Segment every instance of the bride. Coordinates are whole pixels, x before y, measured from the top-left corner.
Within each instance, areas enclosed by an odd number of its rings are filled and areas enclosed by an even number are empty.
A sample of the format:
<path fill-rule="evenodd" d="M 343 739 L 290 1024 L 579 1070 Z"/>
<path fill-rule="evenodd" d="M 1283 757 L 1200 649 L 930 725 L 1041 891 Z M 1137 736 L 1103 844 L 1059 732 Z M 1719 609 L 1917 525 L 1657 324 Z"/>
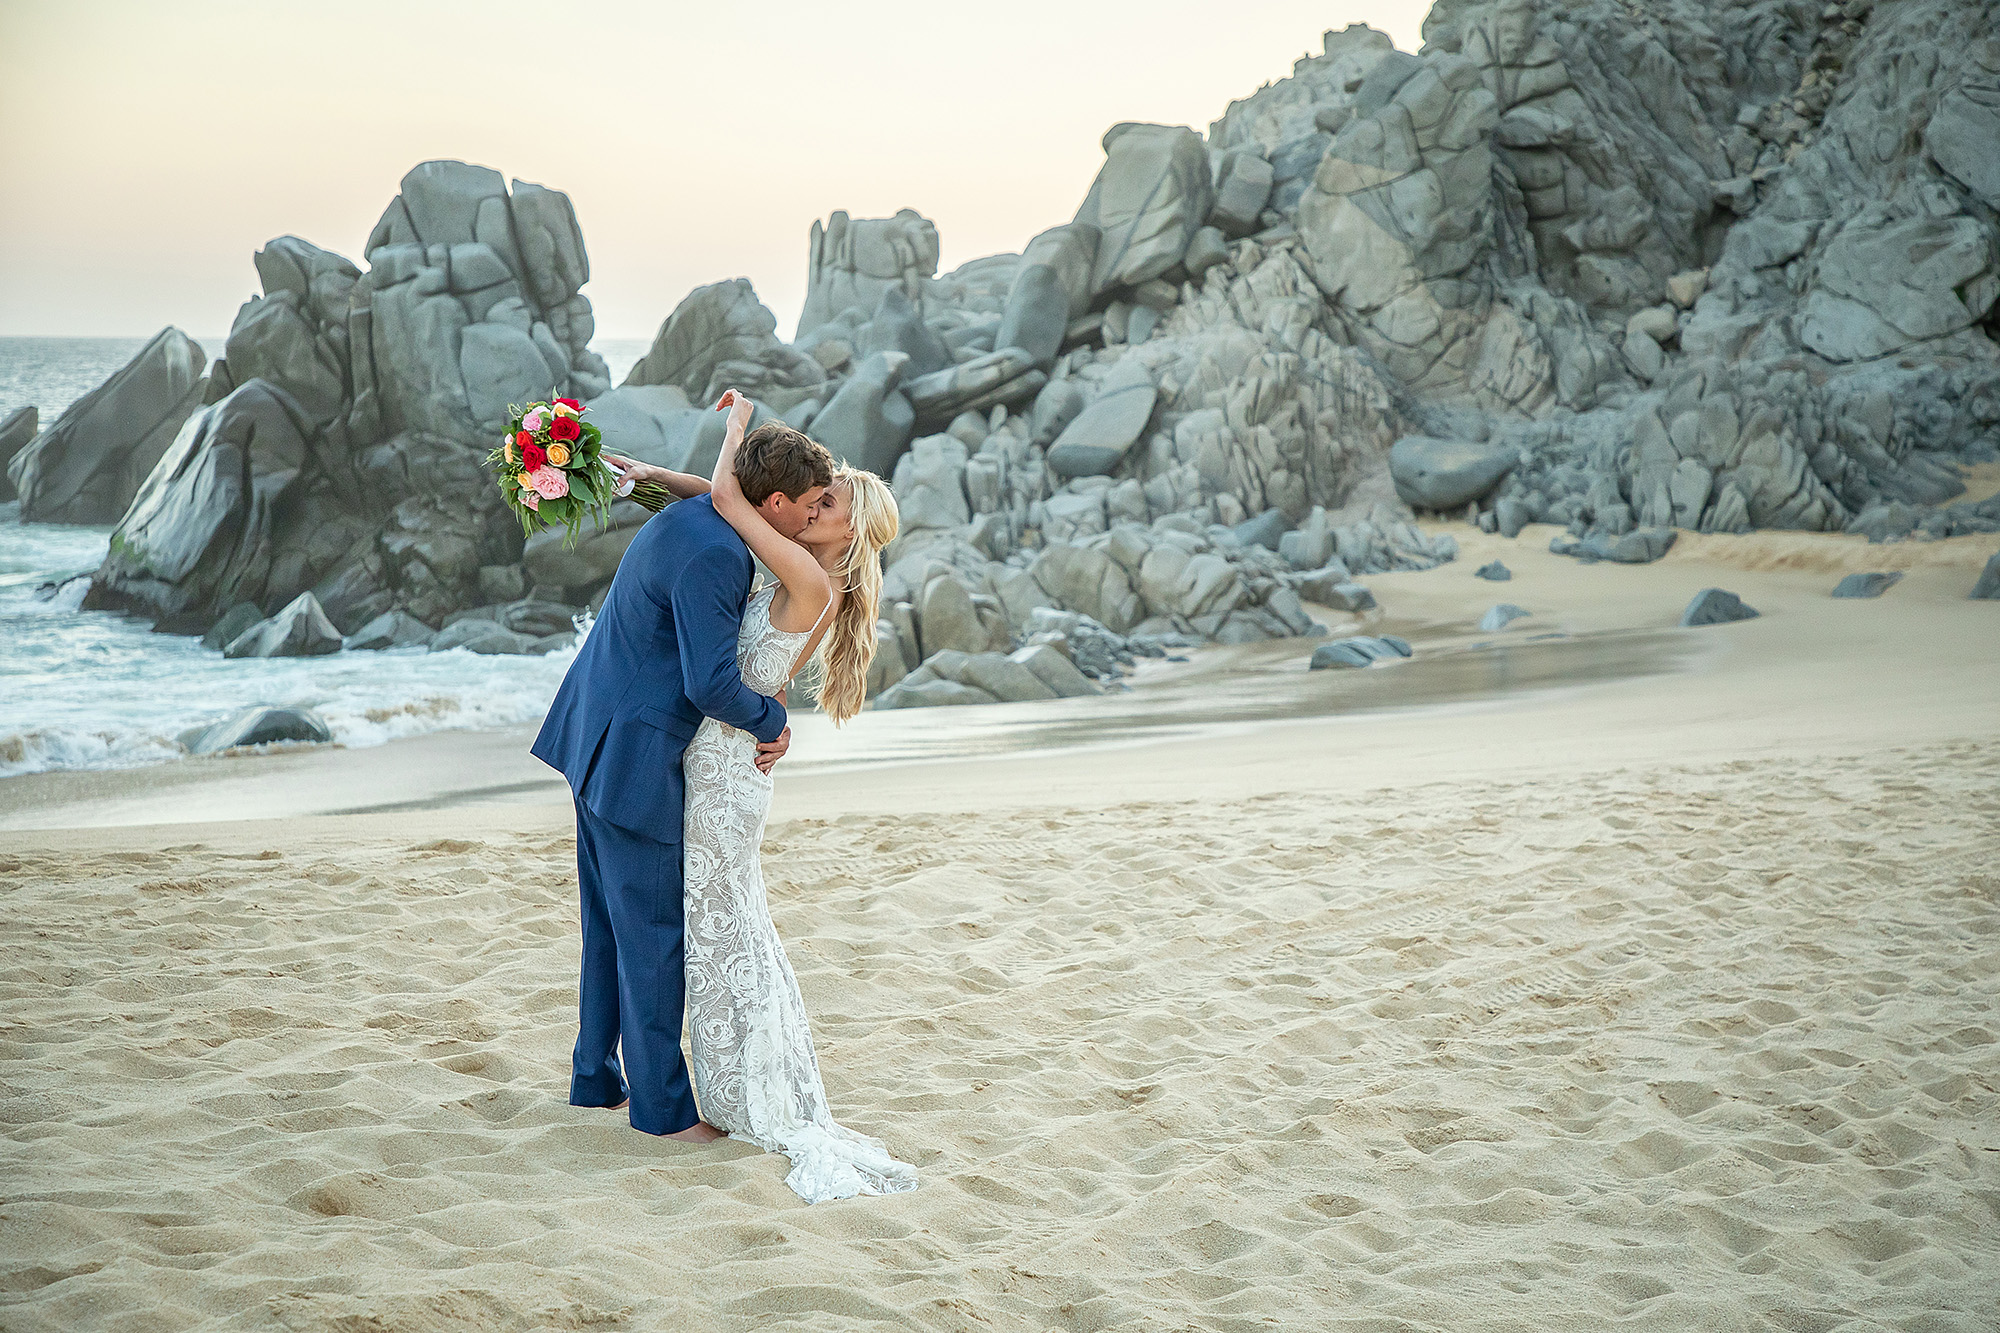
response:
<path fill-rule="evenodd" d="M 715 1128 L 791 1158 L 787 1184 L 807 1202 L 915 1189 L 915 1169 L 891 1157 L 881 1142 L 843 1127 L 830 1115 L 799 989 L 770 916 L 759 852 L 772 792 L 772 778 L 757 767 L 755 737 L 708 717 L 686 749 L 683 764 L 686 798 L 684 833 L 686 984 L 692 1080 L 702 1118 Z M 880 552 L 898 531 L 898 510 L 889 487 L 873 473 L 841 465 L 798 538 L 783 537 L 749 502 L 735 478 L 735 460 L 753 405 L 732 389 L 716 406 L 730 411 L 724 443 L 709 483 L 678 473 L 665 480 L 678 496 L 708 490 L 715 508 L 778 581 L 754 594 L 744 612 L 737 653 L 743 682 L 754 691 L 775 697 L 808 661 L 818 666 L 818 706 L 838 725 L 861 710 L 874 649 L 881 582 Z"/>

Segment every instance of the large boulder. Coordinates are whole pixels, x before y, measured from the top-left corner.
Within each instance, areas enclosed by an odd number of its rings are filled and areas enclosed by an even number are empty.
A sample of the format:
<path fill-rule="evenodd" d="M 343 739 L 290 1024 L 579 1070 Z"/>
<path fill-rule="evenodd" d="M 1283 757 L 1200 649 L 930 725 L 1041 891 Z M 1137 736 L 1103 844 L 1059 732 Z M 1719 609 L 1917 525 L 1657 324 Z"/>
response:
<path fill-rule="evenodd" d="M 842 462 L 886 477 L 891 475 L 910 438 L 917 415 L 900 387 L 909 358 L 901 351 L 879 351 L 860 362 L 828 403 L 812 418 L 812 435 Z"/>
<path fill-rule="evenodd" d="M 902 287 L 892 286 L 884 290 L 871 318 L 861 330 L 854 354 L 864 357 L 883 351 L 898 351 L 909 358 L 904 374 L 913 378 L 945 369 L 953 364 L 953 357 L 941 336 L 927 324 Z"/>
<path fill-rule="evenodd" d="M 589 277 L 580 231 L 567 195 L 519 180 L 512 183 L 490 168 L 441 159 L 421 164 L 409 172 L 365 244 L 369 267 L 354 302 L 369 311 L 351 350 L 356 408 L 373 410 L 380 418 L 368 435 L 423 432 L 471 443 L 489 442 L 505 426 L 508 406 L 557 393 L 590 399 L 609 388 L 606 366 L 587 346 L 595 328 L 590 303 L 579 290 Z M 277 381 L 305 403 L 313 395 L 281 374 Z"/>
<path fill-rule="evenodd" d="M 2000 291 L 1993 230 L 1971 216 L 1891 218 L 1879 211 L 1856 218 L 1841 228 L 1818 256 L 1815 285 L 1801 309 L 1799 336 L 1804 345 L 1835 362 L 1856 361 L 1889 355 L 1917 342 L 1938 338 L 1969 328 L 1987 313 Z"/>
<path fill-rule="evenodd" d="M 1035 396 L 1047 382 L 1047 375 L 1037 367 L 1031 354 L 1017 347 L 1006 347 L 908 382 L 902 387 L 915 411 L 919 427 L 943 425 L 965 411 L 983 411 L 995 405 L 1013 405 Z"/>
<path fill-rule="evenodd" d="M 7 475 L 21 502 L 21 521 L 81 524 L 113 524 L 120 519 L 203 396 L 202 373 L 207 360 L 201 348 L 177 328 L 168 327 L 155 336 L 130 362 L 72 405 L 10 460 Z"/>
<path fill-rule="evenodd" d="M 916 440 L 895 466 L 893 487 L 897 501 L 901 530 L 906 533 L 928 528 L 953 529 L 967 524 L 971 519 L 965 486 L 968 453 L 962 441 L 948 434 L 936 434 Z"/>
<path fill-rule="evenodd" d="M 546 529 L 527 540 L 520 561 L 529 582 L 541 587 L 566 589 L 572 598 L 586 601 L 590 592 L 609 584 L 625 551 L 652 513 L 632 500 L 616 502 L 611 508 L 607 525 L 601 530 L 587 523 L 575 545 L 565 545 L 566 534 L 559 528 Z"/>
<path fill-rule="evenodd" d="M 836 211 L 824 225 L 816 220 L 811 227 L 807 289 L 795 337 L 803 337 L 852 307 L 873 312 L 887 289 L 898 288 L 914 304 L 921 305 L 926 283 L 936 272 L 940 245 L 935 225 L 913 210 L 904 209 L 888 219 L 851 219 L 845 211 Z"/>
<path fill-rule="evenodd" d="M 283 390 L 255 378 L 189 419 L 119 524 L 86 600 L 86 607 L 127 610 L 156 619 L 162 628 L 196 630 L 208 627 L 238 603 L 281 605 L 312 584 L 318 570 L 281 568 L 288 538 L 311 520 L 305 501 L 314 460 L 311 423 L 303 407 Z"/>
<path fill-rule="evenodd" d="M 1060 477 L 1110 475 L 1144 432 L 1158 403 L 1158 391 L 1145 364 L 1136 354 L 1128 353 L 1104 379 L 1100 392 L 1062 431 L 1048 451 L 1048 464 Z"/>
<path fill-rule="evenodd" d="M 8 473 L 10 463 L 36 436 L 38 429 L 38 410 L 33 404 L 16 409 L 0 422 L 0 504 L 15 499 L 16 493 Z"/>
<path fill-rule="evenodd" d="M 193 756 L 209 755 L 240 747 L 286 742 L 307 743 L 326 743 L 332 740 L 331 730 L 323 718 L 313 709 L 253 705 L 205 727 L 192 728 L 177 739 Z"/>
<path fill-rule="evenodd" d="M 822 392 L 826 372 L 815 358 L 786 346 L 775 335 L 776 322 L 747 279 L 739 278 L 699 287 L 685 297 L 663 323 L 646 355 L 633 365 L 621 387 L 675 386 L 698 408 L 711 407 L 725 389 L 734 387 L 781 413 Z"/>
<path fill-rule="evenodd" d="M 226 658 L 265 658 L 285 656 L 316 656 L 339 652 L 343 646 L 342 637 L 310 591 L 301 594 L 272 617 L 246 629 L 223 649 Z"/>
<path fill-rule="evenodd" d="M 1088 311 L 1093 293 L 1092 273 L 1100 239 L 1099 229 L 1089 223 L 1075 222 L 1047 230 L 1034 238 L 1023 252 L 994 341 L 995 348 L 1017 347 L 1026 350 L 1037 366 L 1047 370 L 1059 351 L 1071 322 Z"/>
<path fill-rule="evenodd" d="M 1092 294 L 1138 285 L 1178 267 L 1198 229 L 1206 222 L 1215 198 L 1206 149 L 1200 137 L 1187 127 L 1125 122 L 1108 129 L 1102 141 L 1107 157 L 1074 220 L 1096 228 L 1101 235 L 1092 270 Z"/>
<path fill-rule="evenodd" d="M 1390 470 L 1398 495 L 1412 507 L 1443 511 L 1461 508 L 1468 502 L 1484 498 L 1515 465 L 1518 452 L 1509 448 L 1421 436 L 1409 436 L 1397 441 L 1390 451 Z"/>
<path fill-rule="evenodd" d="M 343 647 L 348 650 L 381 650 L 400 647 L 428 646 L 436 634 L 431 628 L 402 611 L 392 609 L 371 620 L 360 629 L 344 638 Z"/>

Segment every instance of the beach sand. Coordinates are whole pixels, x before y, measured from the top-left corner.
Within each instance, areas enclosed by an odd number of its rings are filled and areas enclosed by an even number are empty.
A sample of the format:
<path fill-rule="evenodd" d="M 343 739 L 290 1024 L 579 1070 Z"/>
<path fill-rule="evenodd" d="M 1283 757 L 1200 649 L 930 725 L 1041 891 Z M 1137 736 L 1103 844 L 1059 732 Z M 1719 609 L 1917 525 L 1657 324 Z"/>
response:
<path fill-rule="evenodd" d="M 578 945 L 569 810 L 516 733 L 19 780 L 0 788 L 0 995 L 0 1328 L 611 1329 L 1990 1330 L 2000 1258 L 2000 605 L 1964 600 L 1993 539 L 1881 547 L 1825 536 L 1688 537 L 1651 567 L 1584 566 L 1458 526 L 1466 553 L 1445 570 L 1369 578 L 1386 610 L 1355 627 L 1408 634 L 1418 659 L 1367 673 L 1302 673 L 1309 642 L 1226 650 L 1143 674 L 1132 694 L 1066 704 L 866 715 L 844 736 L 802 722 L 765 851 L 774 909 L 808 1003 L 834 1111 L 920 1167 L 917 1193 L 804 1207 L 782 1185 L 786 1162 L 735 1143 L 684 1147 L 564 1103 Z M 1673 630 L 1690 595 L 1730 587 L 1765 614 L 1741 625 Z M 1832 601 L 1832 583 L 1862 568 L 1908 571 L 1879 601 Z M 1535 612 L 1499 635 L 1473 625 L 1498 600 Z M 1516 570 L 1504 585 L 1471 577 L 1496 554 Z"/>

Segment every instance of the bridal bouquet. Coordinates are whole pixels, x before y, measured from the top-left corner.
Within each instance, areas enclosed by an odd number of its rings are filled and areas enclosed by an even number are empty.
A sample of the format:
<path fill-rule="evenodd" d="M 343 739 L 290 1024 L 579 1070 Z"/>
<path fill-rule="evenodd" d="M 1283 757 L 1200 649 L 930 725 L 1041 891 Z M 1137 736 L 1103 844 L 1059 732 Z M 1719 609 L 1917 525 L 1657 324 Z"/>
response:
<path fill-rule="evenodd" d="M 587 516 L 603 528 L 612 501 L 627 494 L 651 510 L 660 510 L 669 498 L 663 487 L 647 482 L 634 487 L 622 483 L 602 457 L 600 428 L 582 419 L 588 410 L 573 398 L 556 398 L 509 409 L 511 428 L 485 460 L 495 468 L 502 493 L 528 535 L 558 525 L 566 529 L 565 547 L 574 546 Z"/>

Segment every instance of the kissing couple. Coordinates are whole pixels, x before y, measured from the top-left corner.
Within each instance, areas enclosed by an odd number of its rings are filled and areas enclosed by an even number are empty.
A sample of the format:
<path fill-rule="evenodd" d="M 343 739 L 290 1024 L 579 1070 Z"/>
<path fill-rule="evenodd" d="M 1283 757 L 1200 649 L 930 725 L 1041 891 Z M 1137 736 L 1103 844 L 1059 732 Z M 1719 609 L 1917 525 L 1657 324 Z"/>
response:
<path fill-rule="evenodd" d="M 659 482 L 677 499 L 637 531 L 550 709 L 531 753 L 564 774 L 576 805 L 582 944 L 578 1036 L 573 1055 L 571 1105 L 628 1109 L 639 1131 L 702 1143 L 730 1134 L 791 1158 L 787 1184 L 806 1201 L 914 1190 L 917 1174 L 876 1140 L 840 1126 L 830 1115 L 800 991 L 770 916 L 759 853 L 772 793 L 771 770 L 790 745 L 784 688 L 804 665 L 816 665 L 819 707 L 838 725 L 863 707 L 883 578 L 879 554 L 899 529 L 895 497 L 878 475 L 838 464 L 824 447 L 778 421 L 745 433 L 754 405 L 732 389 L 716 405 L 729 413 L 723 446 L 709 480 L 606 454 L 627 480 Z M 753 552 L 777 581 L 752 595 Z M 690 1048 L 684 1062 L 681 1039 L 685 1009 Z"/>

